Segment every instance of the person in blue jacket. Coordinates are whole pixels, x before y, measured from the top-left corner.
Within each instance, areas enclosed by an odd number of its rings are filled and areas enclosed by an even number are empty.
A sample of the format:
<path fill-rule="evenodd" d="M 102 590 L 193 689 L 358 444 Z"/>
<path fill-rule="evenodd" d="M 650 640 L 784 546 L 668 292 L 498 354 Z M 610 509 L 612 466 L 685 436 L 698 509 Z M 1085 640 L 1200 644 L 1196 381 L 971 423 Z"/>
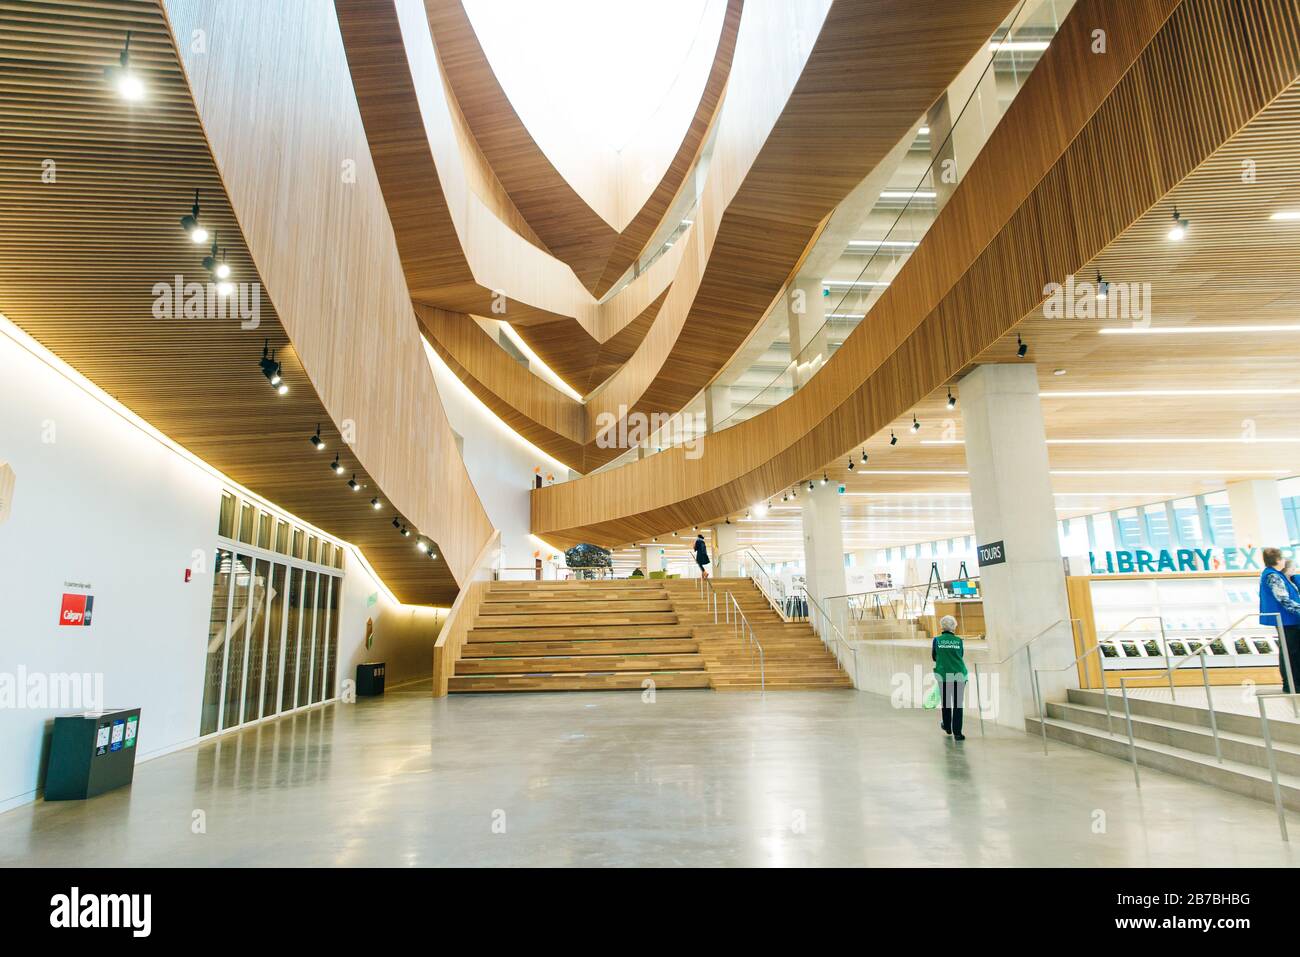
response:
<path fill-rule="evenodd" d="M 1282 686 L 1285 694 L 1293 691 L 1288 672 L 1300 667 L 1300 589 L 1282 572 L 1285 562 L 1281 548 L 1270 547 L 1262 549 L 1262 557 L 1265 568 L 1260 577 L 1260 624 L 1274 628 L 1281 621 L 1285 644 L 1285 654 L 1290 660 L 1290 670 L 1282 648 L 1279 648 L 1279 665 L 1282 675 Z"/>

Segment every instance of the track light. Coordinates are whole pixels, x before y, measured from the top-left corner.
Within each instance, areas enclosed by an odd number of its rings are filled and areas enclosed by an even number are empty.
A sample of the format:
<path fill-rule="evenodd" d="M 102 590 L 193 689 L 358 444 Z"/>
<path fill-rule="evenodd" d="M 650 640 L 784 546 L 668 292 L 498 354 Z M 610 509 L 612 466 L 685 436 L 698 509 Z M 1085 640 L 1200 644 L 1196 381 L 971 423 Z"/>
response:
<path fill-rule="evenodd" d="M 848 460 L 847 467 L 849 471 L 854 471 L 856 467 L 855 463 L 851 455 Z"/>
<path fill-rule="evenodd" d="M 374 496 L 370 503 L 373 509 L 380 510 L 382 506 L 382 504 L 378 498 Z"/>
<path fill-rule="evenodd" d="M 401 529 L 401 534 L 405 537 L 410 537 L 411 533 L 407 526 L 403 525 Z"/>
<path fill-rule="evenodd" d="M 395 517 L 392 522 L 392 526 L 400 532 L 401 528 L 401 523 L 399 519 Z"/>
<path fill-rule="evenodd" d="M 231 269 L 226 260 L 226 251 L 223 247 L 221 254 L 221 260 L 215 266 L 213 273 L 218 280 L 224 280 L 229 278 L 231 274 Z"/>
<path fill-rule="evenodd" d="M 910 431 L 915 434 L 920 431 L 921 426 L 914 413 Z"/>
<path fill-rule="evenodd" d="M 861 462 L 865 465 L 868 461 L 868 453 L 864 446 L 861 455 Z"/>
<path fill-rule="evenodd" d="M 315 433 L 311 436 L 310 441 L 317 451 L 320 451 L 324 449 L 326 445 L 325 441 L 321 437 L 319 424 L 318 423 Z"/>
<path fill-rule="evenodd" d="M 824 486 L 828 484 L 829 478 L 828 480 L 828 475 L 824 472 L 822 479 L 820 484 Z"/>
<path fill-rule="evenodd" d="M 281 396 L 289 392 L 287 384 L 283 382 L 281 374 L 281 364 L 275 360 L 273 351 L 269 350 L 269 339 L 265 341 L 261 359 L 259 364 L 263 374 Z"/>
<path fill-rule="evenodd" d="M 813 480 L 809 480 L 808 485 L 808 491 L 812 493 L 815 489 L 815 484 Z"/>
<path fill-rule="evenodd" d="M 421 552 L 427 552 L 429 549 L 428 544 L 422 539 L 418 539 L 416 545 L 417 549 Z"/>
<path fill-rule="evenodd" d="M 427 556 L 430 560 L 434 560 L 438 557 L 436 553 L 431 546 L 427 552 Z"/>
<path fill-rule="evenodd" d="M 215 271 L 218 265 L 218 237 L 214 234 L 210 247 L 209 254 L 205 256 L 201 263 L 204 269 L 210 273 L 215 275 Z"/>
<path fill-rule="evenodd" d="M 339 456 L 337 453 L 329 468 L 336 474 L 342 475 L 344 470 L 339 460 Z"/>
<path fill-rule="evenodd" d="M 1102 275 L 1098 271 L 1097 275 L 1096 292 L 1096 299 L 1099 301 L 1105 301 L 1108 297 L 1109 283 L 1103 279 Z"/>
<path fill-rule="evenodd" d="M 1026 357 L 1028 350 L 1028 344 L 1024 342 L 1020 334 L 1017 334 L 1017 341 L 1018 345 L 1017 350 L 1017 356 L 1022 359 Z"/>
<path fill-rule="evenodd" d="M 179 223 L 195 244 L 202 244 L 208 241 L 209 235 L 208 231 L 199 222 L 200 207 L 199 200 L 199 190 L 196 188 L 194 200 L 190 213 L 182 217 Z"/>
<path fill-rule="evenodd" d="M 1180 241 L 1184 239 L 1190 224 L 1186 218 L 1181 217 L 1175 205 L 1172 216 L 1174 222 L 1167 235 L 1168 239 L 1172 241 Z"/>
<path fill-rule="evenodd" d="M 897 437 L 892 429 L 890 432 L 890 446 L 896 446 L 898 441 Z"/>
<path fill-rule="evenodd" d="M 359 492 L 361 486 L 357 483 L 354 472 L 347 484 L 349 488 L 354 492 Z"/>
<path fill-rule="evenodd" d="M 130 101 L 137 101 L 143 99 L 145 95 L 145 87 L 141 78 L 130 66 L 130 58 L 129 49 L 132 31 L 127 31 L 124 47 L 119 56 L 119 65 L 106 68 L 105 76 L 123 99 Z"/>
<path fill-rule="evenodd" d="M 955 408 L 957 404 L 957 398 L 952 395 L 950 388 L 947 393 L 947 407 L 950 411 Z"/>
<path fill-rule="evenodd" d="M 790 493 L 790 500 L 796 500 L 797 496 L 798 486 L 796 486 L 791 488 Z"/>

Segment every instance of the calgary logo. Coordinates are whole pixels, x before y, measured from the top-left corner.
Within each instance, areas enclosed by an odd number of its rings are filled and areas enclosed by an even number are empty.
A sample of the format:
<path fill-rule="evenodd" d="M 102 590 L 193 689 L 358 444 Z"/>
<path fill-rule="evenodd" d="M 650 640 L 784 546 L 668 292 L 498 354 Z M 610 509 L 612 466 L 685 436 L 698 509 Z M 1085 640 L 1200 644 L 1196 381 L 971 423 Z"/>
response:
<path fill-rule="evenodd" d="M 80 626 L 87 627 L 91 625 L 93 602 L 93 595 L 63 593 L 59 621 L 59 626 Z"/>

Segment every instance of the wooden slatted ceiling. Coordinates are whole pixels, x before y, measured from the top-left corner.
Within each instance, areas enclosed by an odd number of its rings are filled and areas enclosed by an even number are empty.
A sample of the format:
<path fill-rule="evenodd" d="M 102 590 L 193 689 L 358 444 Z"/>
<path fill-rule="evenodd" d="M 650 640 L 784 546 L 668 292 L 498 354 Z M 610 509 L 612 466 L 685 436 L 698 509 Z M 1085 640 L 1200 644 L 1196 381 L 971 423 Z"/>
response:
<path fill-rule="evenodd" d="M 1083 0 L 1068 18 L 1052 47 L 933 228 L 872 313 L 805 388 L 770 411 L 708 438 L 701 458 L 688 461 L 680 450 L 665 452 L 632 465 L 533 493 L 533 531 L 558 544 L 577 539 L 615 544 L 737 512 L 800 480 L 883 429 L 976 360 L 1015 355 L 1004 338 L 1042 300 L 1044 286 L 1084 267 L 1156 205 L 1161 208 L 1133 235 L 1159 243 L 1170 192 L 1181 201 L 1181 182 L 1293 82 L 1300 71 L 1300 14 L 1290 2 L 1224 5 L 1204 0 L 1116 5 L 1098 0 Z M 1294 145 L 1285 137 L 1258 141 L 1258 155 L 1294 156 Z M 1089 53 L 1091 30 L 1106 29 L 1112 45 L 1105 58 Z M 1293 122 L 1271 110 L 1260 121 L 1269 124 Z M 1222 357 L 1232 353 L 1221 341 L 1208 346 Z M 913 489 L 932 480 L 914 476 L 904 480 Z M 1102 265 L 1117 281 L 1128 270 Z M 1055 104 L 1057 123 L 1043 123 Z M 1294 364 L 1263 368 L 1267 376 Z"/>
<path fill-rule="evenodd" d="M 473 136 L 516 207 L 550 252 L 572 267 L 581 282 L 597 296 L 604 295 L 644 249 L 695 162 L 726 82 L 741 14 L 742 0 L 730 0 L 710 71 L 692 119 L 673 158 L 641 210 L 622 231 L 607 222 L 580 197 L 535 143 L 497 80 L 460 0 L 425 0 L 429 23 L 447 79 Z"/>
<path fill-rule="evenodd" d="M 1010 7 L 1008 0 L 963 0 L 918 24 L 913 6 L 898 0 L 877 0 L 864 4 L 837 3 L 829 29 L 818 34 L 802 79 L 774 83 L 774 61 L 759 55 L 768 48 L 788 51 L 792 21 L 802 18 L 822 24 L 821 9 L 773 9 L 752 28 L 747 90 L 731 89 L 718 142 L 706 191 L 716 194 L 688 233 L 673 287 L 646 338 L 589 415 L 588 440 L 595 440 L 594 422 L 607 407 L 634 406 L 644 393 L 656 411 L 682 407 L 675 395 L 692 396 L 735 349 L 798 262 L 817 223 L 898 138 L 987 37 Z M 413 299 L 452 311 L 491 315 L 492 291 L 478 285 L 456 232 L 437 166 L 413 76 L 393 67 L 409 55 L 398 16 L 389 5 L 336 0 L 372 152 L 391 213 Z M 524 243 L 509 254 L 485 249 L 473 254 L 502 266 L 507 257 L 533 293 L 512 292 L 507 318 L 539 356 L 570 384 L 582 382 L 599 345 L 619 330 L 599 321 L 609 302 L 592 314 L 578 303 L 570 303 L 577 318 L 528 304 L 565 298 L 538 278 L 545 268 Z M 713 235 L 738 184 L 745 191 L 716 249 Z M 689 313 L 696 317 L 679 353 L 672 352 Z M 421 76 L 438 68 L 431 52 L 416 65 Z M 740 63 L 745 29 L 737 40 L 736 64 Z M 705 259 L 710 280 L 699 296 Z M 870 40 L 875 56 L 860 55 Z"/>
<path fill-rule="evenodd" d="M 0 224 L 0 311 L 134 412 L 236 481 L 341 539 L 355 543 L 396 594 L 405 601 L 445 604 L 457 589 L 444 561 L 432 562 L 391 533 L 392 507 L 379 519 L 366 503 L 376 494 L 387 503 L 388 495 L 344 448 L 347 475 L 338 479 L 307 441 L 319 421 L 332 453 L 343 446 L 265 290 L 258 329 L 242 330 L 238 321 L 153 318 L 154 283 L 207 280 L 199 262 L 207 251 L 188 241 L 177 223 L 201 188 L 201 221 L 218 235 L 238 282 L 259 281 L 202 132 L 163 17 L 152 0 L 122 0 L 116 3 L 6 2 L 0 4 Z M 149 96 L 129 106 L 106 86 L 103 67 L 116 63 L 129 28 L 133 66 L 143 75 Z M 277 397 L 257 367 L 264 338 L 276 346 L 291 393 Z M 343 485 L 354 469 L 367 490 L 353 494 Z M 53 162 L 54 182 L 41 179 L 47 160 Z"/>

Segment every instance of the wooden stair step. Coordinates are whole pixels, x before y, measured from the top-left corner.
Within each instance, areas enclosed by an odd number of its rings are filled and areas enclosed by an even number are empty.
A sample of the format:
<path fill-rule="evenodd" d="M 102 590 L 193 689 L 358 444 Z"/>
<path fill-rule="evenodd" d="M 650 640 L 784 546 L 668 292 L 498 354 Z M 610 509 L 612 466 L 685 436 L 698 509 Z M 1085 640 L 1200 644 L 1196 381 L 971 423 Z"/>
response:
<path fill-rule="evenodd" d="M 488 593 L 484 598 L 483 605 L 494 605 L 502 603 L 542 602 L 555 603 L 579 603 L 593 600 L 606 601 L 639 601 L 652 600 L 665 602 L 669 600 L 667 594 L 659 590 L 639 589 L 628 591 L 601 591 L 595 594 L 577 591 L 569 592 L 531 592 L 514 590 Z"/>
<path fill-rule="evenodd" d="M 592 599 L 582 603 L 568 602 L 535 601 L 515 603 L 494 603 L 481 606 L 480 615 L 559 614 L 570 615 L 598 613 L 625 614 L 639 612 L 673 612 L 673 605 L 666 599 L 662 601 L 648 600 L 607 601 L 603 599 Z"/>
<path fill-rule="evenodd" d="M 513 627 L 502 628 L 482 627 L 477 621 L 467 634 L 467 643 L 507 641 L 536 641 L 541 642 L 562 640 L 623 639 L 693 639 L 692 630 L 677 623 L 661 624 L 620 624 L 612 625 L 590 624 L 560 627 L 541 627 L 530 630 Z"/>
<path fill-rule="evenodd" d="M 656 689 L 671 688 L 710 688 L 709 677 L 705 670 L 677 672 L 624 672 L 593 674 L 533 675 L 454 675 L 449 680 L 449 691 L 459 693 L 529 691 L 641 690 L 645 681 L 652 681 Z"/>
<path fill-rule="evenodd" d="M 635 612 L 625 614 L 603 613 L 563 615 L 478 615 L 475 622 L 476 628 L 562 628 L 571 626 L 677 624 L 676 615 L 671 612 Z"/>
<path fill-rule="evenodd" d="M 560 657 L 476 658 L 457 660 L 455 675 L 582 673 L 594 673 L 628 671 L 648 672 L 704 670 L 704 662 L 697 654 L 614 655 L 595 655 Z"/>
<path fill-rule="evenodd" d="M 600 638 L 588 640 L 486 641 L 466 643 L 461 652 L 462 659 L 471 658 L 627 654 L 698 654 L 699 647 L 696 641 L 677 638 Z"/>

